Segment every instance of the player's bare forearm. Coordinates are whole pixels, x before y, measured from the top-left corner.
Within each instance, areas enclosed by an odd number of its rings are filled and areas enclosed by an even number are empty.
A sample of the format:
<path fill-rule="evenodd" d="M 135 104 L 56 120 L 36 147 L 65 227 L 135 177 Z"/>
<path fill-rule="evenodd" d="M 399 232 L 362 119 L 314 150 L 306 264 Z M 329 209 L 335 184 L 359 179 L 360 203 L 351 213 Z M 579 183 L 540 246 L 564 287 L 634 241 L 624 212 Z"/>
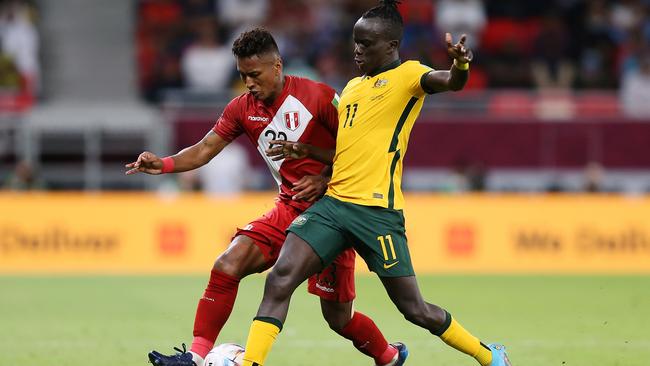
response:
<path fill-rule="evenodd" d="M 449 56 L 454 60 L 451 68 L 447 71 L 431 71 L 422 78 L 421 82 L 424 90 L 430 92 L 458 91 L 463 89 L 469 77 L 469 64 L 473 59 L 473 52 L 464 45 L 467 39 L 466 35 L 462 35 L 459 42 L 454 45 L 452 43 L 452 37 L 450 33 L 446 33 L 445 39 Z"/>
<path fill-rule="evenodd" d="M 202 140 L 195 144 L 182 150 L 178 153 L 172 156 L 174 163 L 174 172 L 182 172 L 192 170 L 200 167 L 206 164 L 220 152 L 229 143 L 211 130 Z"/>
<path fill-rule="evenodd" d="M 449 72 L 450 76 L 448 80 L 449 89 L 454 91 L 458 91 L 463 89 L 467 82 L 469 78 L 469 69 L 464 70 L 458 67 L 454 61 Z"/>
<path fill-rule="evenodd" d="M 335 153 L 335 149 L 324 149 L 319 147 L 313 146 L 309 146 L 309 157 L 320 162 L 330 166 L 332 166 Z M 331 171 L 330 174 L 331 176 Z"/>
<path fill-rule="evenodd" d="M 469 69 L 465 70 L 458 67 L 455 62 L 454 62 L 449 71 L 449 76 L 447 82 L 448 90 L 457 91 L 462 90 L 467 82 L 469 77 Z"/>
<path fill-rule="evenodd" d="M 433 92 L 458 91 L 463 89 L 469 77 L 469 70 L 462 70 L 453 65 L 450 70 L 432 71 L 425 75 L 422 81 L 422 85 L 425 90 Z"/>
<path fill-rule="evenodd" d="M 333 170 L 332 165 L 325 165 L 320 174 L 323 177 L 327 178 L 328 182 L 331 177 L 333 172 Z"/>

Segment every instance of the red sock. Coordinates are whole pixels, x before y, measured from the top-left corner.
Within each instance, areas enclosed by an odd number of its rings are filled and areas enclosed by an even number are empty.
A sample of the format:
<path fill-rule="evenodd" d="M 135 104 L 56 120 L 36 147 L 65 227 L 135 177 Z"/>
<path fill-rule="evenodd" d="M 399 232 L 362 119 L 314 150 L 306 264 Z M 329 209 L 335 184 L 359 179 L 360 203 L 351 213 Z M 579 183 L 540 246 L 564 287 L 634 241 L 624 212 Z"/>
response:
<path fill-rule="evenodd" d="M 205 358 L 213 346 L 219 333 L 230 315 L 236 298 L 239 283 L 239 279 L 213 269 L 206 289 L 203 296 L 199 301 L 196 313 L 193 333 L 194 337 L 190 350 Z"/>
<path fill-rule="evenodd" d="M 373 358 L 377 365 L 383 365 L 389 363 L 394 357 L 397 351 L 394 347 L 390 346 L 374 322 L 370 318 L 359 312 L 355 312 L 349 323 L 344 327 L 340 333 L 342 336 L 352 341 L 355 347 L 361 352 Z"/>

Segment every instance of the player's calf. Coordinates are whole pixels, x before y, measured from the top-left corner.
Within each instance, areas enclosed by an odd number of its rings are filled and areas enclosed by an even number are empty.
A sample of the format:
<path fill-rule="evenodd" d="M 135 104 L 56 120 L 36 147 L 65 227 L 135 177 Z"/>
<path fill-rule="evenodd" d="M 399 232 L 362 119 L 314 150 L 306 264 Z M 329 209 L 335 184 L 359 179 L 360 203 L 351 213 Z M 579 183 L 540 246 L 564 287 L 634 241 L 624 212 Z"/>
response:
<path fill-rule="evenodd" d="M 446 314 L 445 310 L 435 305 L 423 302 L 419 303 L 407 303 L 399 304 L 398 307 L 399 311 L 404 315 L 405 319 L 414 324 L 430 331 L 435 332 L 445 326 Z"/>

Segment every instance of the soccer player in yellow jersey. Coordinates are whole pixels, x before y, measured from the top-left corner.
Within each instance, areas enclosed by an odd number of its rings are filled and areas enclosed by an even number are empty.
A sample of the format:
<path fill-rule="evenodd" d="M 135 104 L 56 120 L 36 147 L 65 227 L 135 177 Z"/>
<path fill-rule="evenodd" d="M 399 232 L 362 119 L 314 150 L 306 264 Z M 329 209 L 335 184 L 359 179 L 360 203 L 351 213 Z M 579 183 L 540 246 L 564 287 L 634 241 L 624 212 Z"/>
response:
<path fill-rule="evenodd" d="M 407 320 L 430 331 L 450 346 L 473 357 L 482 366 L 510 366 L 504 346 L 496 344 L 486 345 L 466 330 L 445 310 L 424 300 L 417 285 L 407 245 L 402 209 L 404 201 L 401 189 L 402 164 L 410 132 L 422 106 L 425 94 L 462 89 L 468 78 L 472 52 L 464 46 L 465 36 L 454 46 L 450 34 L 446 35 L 448 51 L 454 61 L 450 70 L 436 71 L 415 61 L 400 62 L 398 51 L 404 26 L 395 1 L 383 0 L 380 5 L 369 10 L 358 20 L 353 29 L 354 59 L 363 75 L 350 81 L 342 92 L 338 107 L 339 123 L 335 154 L 295 142 L 279 142 L 279 146 L 267 150 L 267 154 L 277 159 L 309 156 L 325 160 L 333 159 L 333 174 L 325 196 L 293 221 L 278 260 L 267 278 L 263 300 L 251 327 L 244 357 L 244 366 L 264 365 L 267 356 L 285 321 L 291 296 L 296 287 L 311 275 L 320 271 L 351 243 L 368 265 L 380 278 L 390 298 Z M 402 366 L 404 356 L 393 365 Z M 399 352 L 408 353 L 402 344 Z"/>

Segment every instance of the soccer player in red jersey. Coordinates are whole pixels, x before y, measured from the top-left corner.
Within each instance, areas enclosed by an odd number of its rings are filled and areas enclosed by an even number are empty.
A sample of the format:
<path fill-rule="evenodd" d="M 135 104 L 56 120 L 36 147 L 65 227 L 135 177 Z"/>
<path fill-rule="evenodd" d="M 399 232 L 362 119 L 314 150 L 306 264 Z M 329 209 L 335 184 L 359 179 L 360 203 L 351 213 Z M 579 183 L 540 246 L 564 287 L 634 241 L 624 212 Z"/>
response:
<path fill-rule="evenodd" d="M 298 141 L 323 149 L 323 155 L 334 149 L 338 125 L 338 96 L 333 89 L 323 84 L 299 77 L 283 75 L 282 63 L 276 42 L 268 31 L 258 28 L 244 33 L 234 42 L 233 49 L 239 73 L 249 91 L 229 103 L 211 131 L 198 143 L 172 156 L 161 158 L 150 152 L 143 152 L 136 161 L 126 165 L 127 174 L 138 173 L 157 174 L 188 171 L 202 166 L 216 156 L 228 144 L 241 134 L 246 134 L 265 160 L 279 187 L 279 195 L 274 208 L 236 232 L 229 247 L 215 261 L 206 290 L 199 302 L 196 314 L 191 348 L 169 356 L 153 351 L 148 354 L 151 364 L 163 366 L 203 366 L 203 360 L 213 346 L 220 331 L 229 317 L 236 297 L 239 281 L 250 274 L 266 270 L 275 263 L 286 236 L 285 229 L 325 191 L 329 166 L 313 159 L 270 159 L 265 153 L 272 140 Z M 388 344 L 383 335 L 371 319 L 359 312 L 353 310 L 355 252 L 350 249 L 340 254 L 333 264 L 309 279 L 308 291 L 321 298 L 322 313 L 331 329 L 351 341 L 359 351 L 373 358 L 377 365 L 401 366 L 407 353 L 397 351 L 405 347 L 400 343 Z"/>

